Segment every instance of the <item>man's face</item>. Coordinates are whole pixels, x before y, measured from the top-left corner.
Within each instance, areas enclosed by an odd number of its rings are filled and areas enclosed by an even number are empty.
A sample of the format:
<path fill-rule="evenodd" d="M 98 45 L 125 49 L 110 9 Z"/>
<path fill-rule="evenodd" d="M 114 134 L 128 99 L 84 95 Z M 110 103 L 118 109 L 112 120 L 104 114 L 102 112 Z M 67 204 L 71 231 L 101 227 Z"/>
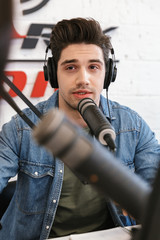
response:
<path fill-rule="evenodd" d="M 59 107 L 63 109 L 77 109 L 77 106 L 80 100 L 88 97 L 94 100 L 97 105 L 99 105 L 100 95 L 103 89 L 104 80 L 105 74 L 105 66 L 103 54 L 102 49 L 96 45 L 90 44 L 80 43 L 82 44 L 72 44 L 62 50 L 60 58 L 58 62 L 57 75 L 58 82 L 59 86 Z"/>

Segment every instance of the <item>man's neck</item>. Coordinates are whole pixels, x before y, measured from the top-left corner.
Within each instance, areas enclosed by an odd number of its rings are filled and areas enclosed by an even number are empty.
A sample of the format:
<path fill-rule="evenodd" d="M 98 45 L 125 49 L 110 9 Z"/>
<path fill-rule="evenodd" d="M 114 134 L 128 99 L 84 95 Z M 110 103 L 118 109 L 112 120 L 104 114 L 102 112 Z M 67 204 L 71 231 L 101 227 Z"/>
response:
<path fill-rule="evenodd" d="M 65 112 L 68 118 L 75 122 L 76 124 L 82 127 L 86 127 L 87 125 L 85 121 L 83 119 L 80 113 L 76 110 L 71 110 L 73 111 L 69 111 Z"/>
<path fill-rule="evenodd" d="M 67 117 L 77 125 L 82 127 L 86 127 L 87 125 L 85 121 L 83 119 L 81 115 L 78 110 L 72 109 L 71 108 L 66 106 L 66 107 L 60 105 L 59 108 L 60 109 L 65 113 Z"/>

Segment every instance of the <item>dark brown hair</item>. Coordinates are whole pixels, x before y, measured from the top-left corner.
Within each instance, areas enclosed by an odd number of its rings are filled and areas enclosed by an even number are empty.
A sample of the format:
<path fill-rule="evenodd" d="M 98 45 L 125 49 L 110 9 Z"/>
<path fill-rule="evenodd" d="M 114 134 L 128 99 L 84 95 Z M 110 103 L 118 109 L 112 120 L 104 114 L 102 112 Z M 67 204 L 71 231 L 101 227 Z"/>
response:
<path fill-rule="evenodd" d="M 60 58 L 61 52 L 64 48 L 71 44 L 82 43 L 90 44 L 94 44 L 98 46 L 102 49 L 104 55 L 104 59 L 106 63 L 107 63 L 109 55 L 109 52 L 112 47 L 110 42 L 110 38 L 104 34 L 99 23 L 100 22 L 98 22 L 91 18 L 86 19 L 84 18 L 72 18 L 74 19 L 67 20 L 65 19 L 61 21 L 56 24 L 52 31 L 50 42 L 52 53 L 56 66 Z"/>

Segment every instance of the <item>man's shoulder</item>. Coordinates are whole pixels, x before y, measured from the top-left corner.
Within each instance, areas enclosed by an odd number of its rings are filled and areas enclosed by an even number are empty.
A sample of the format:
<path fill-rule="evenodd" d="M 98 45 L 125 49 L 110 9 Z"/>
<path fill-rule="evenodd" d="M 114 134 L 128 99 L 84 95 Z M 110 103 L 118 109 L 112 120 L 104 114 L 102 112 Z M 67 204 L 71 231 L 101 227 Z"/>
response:
<path fill-rule="evenodd" d="M 57 107 L 58 105 L 58 91 L 55 92 L 46 100 L 39 102 L 35 107 L 43 114 L 44 114 L 50 109 L 54 107 Z"/>
<path fill-rule="evenodd" d="M 111 113 L 111 116 L 114 117 L 118 115 L 118 116 L 122 116 L 129 115 L 137 118 L 141 118 L 139 114 L 136 111 L 129 107 L 125 105 L 119 103 L 119 102 L 111 100 L 110 101 L 109 99 L 107 104 L 107 100 L 106 98 L 102 96 L 101 99 L 102 106 L 103 108 L 108 109 L 108 105 L 110 109 L 109 109 Z"/>
<path fill-rule="evenodd" d="M 40 113 L 42 115 L 43 115 L 47 112 L 52 108 L 56 106 L 57 105 L 58 93 L 54 93 L 53 95 L 46 100 L 40 102 L 34 106 L 36 110 L 37 109 Z M 36 123 L 39 119 L 39 118 L 31 108 L 26 108 L 22 110 L 25 115 L 34 123 Z M 25 123 L 23 119 L 17 114 L 14 116 L 13 117 L 14 121 L 15 121 L 19 124 L 25 126 L 23 125 L 27 125 L 27 123 Z"/>
<path fill-rule="evenodd" d="M 128 113 L 132 115 L 132 114 L 138 116 L 139 118 L 139 114 L 133 109 L 125 105 L 118 103 L 120 102 L 112 101 L 110 99 L 110 105 L 112 109 L 112 110 L 116 112 L 117 110 L 117 112 Z"/>

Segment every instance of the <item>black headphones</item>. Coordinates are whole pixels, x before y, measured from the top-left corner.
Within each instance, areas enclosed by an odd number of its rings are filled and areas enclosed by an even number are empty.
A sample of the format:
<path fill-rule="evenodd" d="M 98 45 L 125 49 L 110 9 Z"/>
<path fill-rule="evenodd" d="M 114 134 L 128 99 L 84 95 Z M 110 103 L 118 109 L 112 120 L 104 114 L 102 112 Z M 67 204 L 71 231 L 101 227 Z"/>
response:
<path fill-rule="evenodd" d="M 50 44 L 49 44 L 46 49 L 45 59 L 43 68 L 45 81 L 49 81 L 52 88 L 58 88 L 57 73 L 56 65 L 54 60 L 53 56 L 48 58 L 48 61 L 47 59 L 47 55 L 49 47 L 50 49 Z M 114 49 L 112 47 L 111 52 L 112 58 L 109 58 L 107 63 L 106 66 L 106 72 L 104 81 L 104 85 L 103 88 L 107 90 L 111 82 L 114 82 L 116 78 L 117 72 L 115 57 L 114 53 Z"/>

